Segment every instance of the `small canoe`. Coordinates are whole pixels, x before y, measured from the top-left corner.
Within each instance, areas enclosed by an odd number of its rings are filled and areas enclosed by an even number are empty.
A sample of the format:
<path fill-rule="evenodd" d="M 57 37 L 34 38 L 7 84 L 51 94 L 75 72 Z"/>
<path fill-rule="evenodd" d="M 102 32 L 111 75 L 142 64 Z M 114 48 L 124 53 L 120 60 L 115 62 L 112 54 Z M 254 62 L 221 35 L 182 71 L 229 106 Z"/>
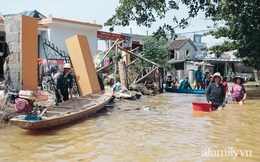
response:
<path fill-rule="evenodd" d="M 165 88 L 166 93 L 167 92 L 182 93 L 198 94 L 205 94 L 206 90 L 196 89 L 183 89 L 169 88 Z"/>
<path fill-rule="evenodd" d="M 106 105 L 111 99 L 113 94 L 112 90 L 104 90 L 99 92 L 90 94 L 85 96 L 77 97 L 72 100 L 69 100 L 61 103 L 57 106 L 51 106 L 46 108 L 41 114 L 42 115 L 37 116 L 37 119 L 26 118 L 26 115 L 20 115 L 10 119 L 10 123 L 23 129 L 31 130 L 35 130 L 46 129 L 63 125 L 67 124 L 82 118 L 90 116 L 98 111 Z"/>

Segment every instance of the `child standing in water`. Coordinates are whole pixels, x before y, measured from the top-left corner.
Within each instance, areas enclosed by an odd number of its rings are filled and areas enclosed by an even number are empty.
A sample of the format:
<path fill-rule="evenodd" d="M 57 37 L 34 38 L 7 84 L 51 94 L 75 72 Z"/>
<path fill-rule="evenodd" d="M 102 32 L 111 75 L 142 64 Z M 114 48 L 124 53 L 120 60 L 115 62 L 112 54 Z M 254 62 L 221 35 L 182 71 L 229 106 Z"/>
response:
<path fill-rule="evenodd" d="M 232 87 L 230 91 L 232 94 L 233 92 L 232 98 L 234 103 L 237 104 L 243 104 L 246 98 L 246 91 L 243 85 L 244 81 L 245 82 L 243 78 L 239 76 L 235 76 L 232 80 L 235 84 Z"/>

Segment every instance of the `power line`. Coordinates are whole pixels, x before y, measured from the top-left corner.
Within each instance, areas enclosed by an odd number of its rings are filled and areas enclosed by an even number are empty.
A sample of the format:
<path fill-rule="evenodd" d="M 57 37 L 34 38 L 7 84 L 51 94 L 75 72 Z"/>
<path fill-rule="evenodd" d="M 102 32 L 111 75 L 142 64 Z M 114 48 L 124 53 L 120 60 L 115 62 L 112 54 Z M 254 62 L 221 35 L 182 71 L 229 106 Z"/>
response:
<path fill-rule="evenodd" d="M 179 34 L 184 34 L 197 33 L 206 32 L 211 30 L 215 30 L 213 29 L 204 29 L 206 30 L 201 30 L 188 32 L 179 33 L 175 33 L 178 35 Z"/>

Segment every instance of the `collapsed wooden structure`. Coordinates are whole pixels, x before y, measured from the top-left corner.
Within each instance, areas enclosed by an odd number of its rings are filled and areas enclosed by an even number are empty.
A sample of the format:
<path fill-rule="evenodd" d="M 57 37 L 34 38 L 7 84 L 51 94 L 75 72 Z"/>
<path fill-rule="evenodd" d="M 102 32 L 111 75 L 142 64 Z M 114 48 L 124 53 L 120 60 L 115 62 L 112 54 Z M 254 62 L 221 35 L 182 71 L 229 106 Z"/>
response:
<path fill-rule="evenodd" d="M 96 67 L 97 72 L 102 72 L 103 69 L 112 65 L 112 64 L 101 67 L 100 66 L 103 61 L 113 48 L 116 54 L 120 50 L 121 59 L 117 61 L 115 56 L 113 61 L 115 66 L 114 77 L 114 84 L 120 82 L 121 87 L 121 91 L 115 92 L 115 96 L 121 98 L 119 97 L 126 98 L 132 98 L 136 97 L 140 95 L 147 95 L 155 93 L 159 93 L 163 92 L 163 68 L 158 64 L 152 61 L 147 59 L 141 55 L 134 53 L 138 48 L 132 50 L 128 50 L 120 46 L 121 42 L 117 41 L 107 50 L 107 52 L 102 58 Z M 153 66 L 149 67 L 144 67 L 144 62 L 150 63 Z M 141 59 L 141 63 L 140 67 L 137 67 L 136 62 Z M 139 91 L 141 93 L 135 93 Z M 118 78 L 117 76 L 118 73 Z"/>

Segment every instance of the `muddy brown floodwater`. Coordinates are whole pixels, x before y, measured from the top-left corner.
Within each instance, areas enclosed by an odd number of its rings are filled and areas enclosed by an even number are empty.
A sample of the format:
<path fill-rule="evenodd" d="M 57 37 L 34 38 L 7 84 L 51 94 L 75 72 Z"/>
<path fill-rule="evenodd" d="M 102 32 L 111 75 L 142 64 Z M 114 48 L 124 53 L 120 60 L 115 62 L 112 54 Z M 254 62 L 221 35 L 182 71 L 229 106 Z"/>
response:
<path fill-rule="evenodd" d="M 224 111 L 208 112 L 196 112 L 192 110 L 192 101 L 205 101 L 205 95 L 180 94 L 172 93 L 165 93 L 155 96 L 134 101 L 123 101 L 117 103 L 117 107 L 111 112 L 100 113 L 94 117 L 76 122 L 59 128 L 37 132 L 28 131 L 9 125 L 5 125 L 5 127 L 0 129 L 0 161 L 20 161 L 24 162 L 33 161 L 92 161 L 96 162 L 125 161 L 161 162 L 186 161 L 260 161 L 260 129 L 259 125 L 260 103 L 260 88 L 248 88 L 248 99 L 244 105 L 233 105 L 230 101 Z M 141 107 L 141 110 L 133 110 L 137 107 Z"/>

